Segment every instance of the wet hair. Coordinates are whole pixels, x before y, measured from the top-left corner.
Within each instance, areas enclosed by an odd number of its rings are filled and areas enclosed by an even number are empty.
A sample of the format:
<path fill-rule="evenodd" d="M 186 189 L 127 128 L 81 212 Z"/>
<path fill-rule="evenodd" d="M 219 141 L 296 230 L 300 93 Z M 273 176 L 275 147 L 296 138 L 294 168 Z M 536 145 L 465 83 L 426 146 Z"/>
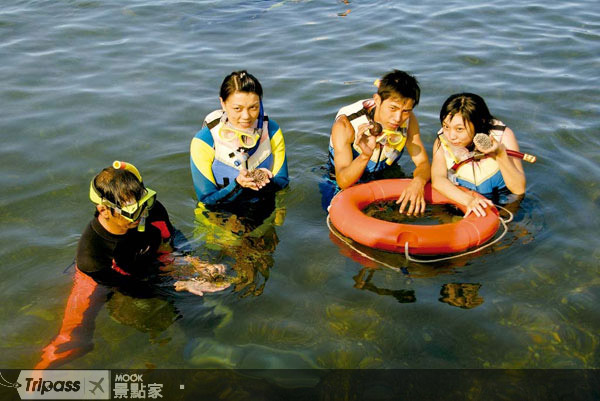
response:
<path fill-rule="evenodd" d="M 440 113 L 440 123 L 442 124 L 449 115 L 451 120 L 456 114 L 460 114 L 465 122 L 469 122 L 473 124 L 474 130 L 473 134 L 481 133 L 488 134 L 492 129 L 494 117 L 491 114 L 483 98 L 473 93 L 458 93 L 450 96 L 443 104 Z"/>
<path fill-rule="evenodd" d="M 413 76 L 403 71 L 397 70 L 396 69 L 386 74 L 379 80 L 378 95 L 380 96 L 382 101 L 394 96 L 411 99 L 414 101 L 414 108 L 418 105 L 420 97 L 420 88 L 417 79 Z"/>
<path fill-rule="evenodd" d="M 121 207 L 132 200 L 139 201 L 145 193 L 145 187 L 132 172 L 120 169 L 116 169 L 111 166 L 102 170 L 94 179 L 94 185 L 100 194 L 101 197 Z"/>
<path fill-rule="evenodd" d="M 245 70 L 235 71 L 226 77 L 221 85 L 220 92 L 220 98 L 224 101 L 226 101 L 228 97 L 236 92 L 240 92 L 255 93 L 262 100 L 263 92 L 262 87 L 257 78 Z"/>

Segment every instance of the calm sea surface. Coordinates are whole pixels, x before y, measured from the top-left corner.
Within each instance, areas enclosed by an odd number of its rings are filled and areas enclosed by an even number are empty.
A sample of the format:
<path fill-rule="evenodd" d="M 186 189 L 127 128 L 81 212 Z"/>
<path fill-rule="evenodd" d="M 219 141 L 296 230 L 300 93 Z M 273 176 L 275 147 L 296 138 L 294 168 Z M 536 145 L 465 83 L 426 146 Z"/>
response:
<path fill-rule="evenodd" d="M 89 179 L 116 158 L 136 164 L 198 256 L 226 263 L 243 282 L 228 290 L 201 298 L 181 293 L 141 300 L 117 292 L 97 314 L 92 351 L 68 363 L 65 368 L 600 368 L 600 235 L 600 106 L 600 7 L 596 0 L 571 2 L 503 1 L 346 2 L 336 1 L 6 0 L 0 9 L 0 131 L 2 136 L 0 188 L 0 368 L 31 368 L 39 360 L 42 348 L 57 334 L 71 288 L 76 244 L 94 209 L 88 199 Z M 429 155 L 439 123 L 437 115 L 446 96 L 463 90 L 483 95 L 493 113 L 515 131 L 523 151 L 539 156 L 536 165 L 526 165 L 527 194 L 504 238 L 490 249 L 448 263 L 406 265 L 402 256 L 358 248 L 367 255 L 403 269 L 397 271 L 372 262 L 329 236 L 319 190 L 331 124 L 339 107 L 373 94 L 373 80 L 394 67 L 414 73 L 422 85 L 422 99 L 416 111 Z M 263 83 L 265 110 L 284 130 L 292 185 L 279 196 L 276 214 L 256 232 L 240 236 L 233 221 L 221 232 L 196 219 L 194 195 L 189 167 L 189 143 L 207 113 L 218 108 L 218 88 L 225 74 L 244 67 Z M 404 172 L 411 174 L 413 165 L 405 154 Z"/>

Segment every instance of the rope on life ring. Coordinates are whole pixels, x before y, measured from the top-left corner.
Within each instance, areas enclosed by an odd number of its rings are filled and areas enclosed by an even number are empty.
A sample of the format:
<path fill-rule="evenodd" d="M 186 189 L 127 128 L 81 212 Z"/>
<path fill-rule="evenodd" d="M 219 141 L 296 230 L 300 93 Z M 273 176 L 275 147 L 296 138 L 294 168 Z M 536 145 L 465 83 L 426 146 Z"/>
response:
<path fill-rule="evenodd" d="M 405 250 L 404 254 L 407 262 L 428 263 L 432 263 L 449 260 L 476 253 L 499 242 L 504 237 L 508 231 L 508 226 L 506 225 L 513 220 L 513 214 L 507 209 L 496 204 L 495 206 L 505 211 L 510 216 L 506 220 L 499 217 L 500 222 L 503 226 L 504 230 L 502 234 L 497 238 L 473 250 L 441 258 L 433 259 L 418 259 L 411 257 L 408 251 L 408 242 L 405 243 Z M 394 266 L 370 256 L 356 248 L 355 246 L 344 237 L 338 234 L 331 226 L 330 218 L 328 214 L 326 221 L 329 230 L 333 234 L 347 245 L 354 251 L 364 257 L 372 261 L 398 272 L 402 272 L 401 268 Z"/>
<path fill-rule="evenodd" d="M 458 222 L 429 226 L 393 223 L 367 216 L 361 211 L 372 202 L 396 199 L 409 184 L 410 179 L 377 180 L 352 187 L 341 192 L 332 200 L 326 224 L 332 233 L 364 257 L 391 268 L 397 268 L 377 260 L 359 251 L 332 229 L 331 224 L 343 235 L 363 245 L 387 251 L 403 253 L 408 261 L 428 263 L 452 259 L 477 252 L 496 243 L 502 239 L 508 230 L 507 223 L 513 220 L 512 213 L 501 206 L 510 216 L 508 220 L 502 219 L 495 207 L 489 209 L 485 217 L 470 216 Z M 465 207 L 441 195 L 427 184 L 425 188 L 425 201 L 431 204 L 453 204 L 465 213 Z M 413 258 L 410 254 L 434 254 L 451 253 L 455 255 L 442 258 L 426 260 Z M 504 227 L 504 232 L 492 242 L 487 242 L 496 235 L 501 223 Z M 463 188 L 460 188 L 477 196 L 481 195 Z"/>

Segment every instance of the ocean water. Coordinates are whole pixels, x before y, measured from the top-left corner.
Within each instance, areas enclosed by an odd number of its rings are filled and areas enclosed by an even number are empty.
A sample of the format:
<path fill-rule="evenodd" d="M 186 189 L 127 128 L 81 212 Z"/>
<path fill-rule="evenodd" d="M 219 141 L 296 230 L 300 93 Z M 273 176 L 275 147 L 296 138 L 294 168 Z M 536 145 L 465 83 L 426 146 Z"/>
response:
<path fill-rule="evenodd" d="M 186 235 L 197 256 L 227 264 L 243 281 L 221 293 L 200 297 L 178 294 L 140 300 L 117 292 L 99 311 L 92 336 L 94 348 L 63 366 L 69 368 L 600 368 L 600 316 L 595 309 L 600 299 L 600 152 L 600 109 L 600 8 L 594 0 L 558 3 L 533 1 L 427 1 L 417 4 L 392 1 L 181 1 L 7 0 L 0 9 L 0 128 L 1 134 L 0 263 L 0 368 L 33 368 L 44 346 L 58 333 L 73 280 L 72 262 L 79 236 L 94 212 L 87 193 L 90 178 L 114 160 L 132 161 L 168 209 L 174 225 Z M 402 256 L 356 247 L 357 253 L 328 232 L 319 189 L 332 121 L 338 108 L 374 93 L 373 81 L 394 67 L 413 73 L 422 85 L 422 99 L 415 111 L 429 155 L 439 125 L 438 112 L 446 96 L 465 90 L 483 95 L 493 114 L 514 130 L 523 151 L 537 155 L 538 163 L 526 166 L 527 193 L 505 237 L 490 249 L 449 262 L 431 264 L 407 263 Z M 291 186 L 277 197 L 277 213 L 258 233 L 236 236 L 236 227 L 212 231 L 196 218 L 194 195 L 189 167 L 189 144 L 208 112 L 218 108 L 218 88 L 225 74 L 245 68 L 262 81 L 266 113 L 282 127 L 287 147 Z M 413 169 L 407 156 L 402 167 L 409 176 Z M 364 258 L 363 254 L 397 268 L 393 269 Z"/>

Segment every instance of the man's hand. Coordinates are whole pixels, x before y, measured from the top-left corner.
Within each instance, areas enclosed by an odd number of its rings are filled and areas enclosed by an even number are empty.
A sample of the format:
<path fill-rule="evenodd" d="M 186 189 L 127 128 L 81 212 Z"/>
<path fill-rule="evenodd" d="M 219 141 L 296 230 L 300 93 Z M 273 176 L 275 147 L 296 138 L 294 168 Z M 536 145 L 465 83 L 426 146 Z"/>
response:
<path fill-rule="evenodd" d="M 267 185 L 273 177 L 272 173 L 269 169 L 263 168 L 259 168 L 249 172 L 248 175 L 252 178 L 259 189 L 260 189 Z"/>
<path fill-rule="evenodd" d="M 371 157 L 377 145 L 377 138 L 369 133 L 369 130 L 374 127 L 370 124 L 366 123 L 359 126 L 356 133 L 354 142 L 361 150 L 362 154 L 369 158 Z"/>
<path fill-rule="evenodd" d="M 407 215 L 415 215 L 424 214 L 426 207 L 426 203 L 424 197 L 424 186 L 417 180 L 413 179 L 406 189 L 402 192 L 400 196 L 396 202 L 396 204 L 400 204 L 399 213 L 403 213 L 408 204 L 408 208 L 406 212 Z"/>
<path fill-rule="evenodd" d="M 187 291 L 198 296 L 202 296 L 206 293 L 218 292 L 224 290 L 229 287 L 231 283 L 223 281 L 217 282 L 204 281 L 188 280 L 184 280 L 175 282 L 174 286 L 176 291 Z"/>

